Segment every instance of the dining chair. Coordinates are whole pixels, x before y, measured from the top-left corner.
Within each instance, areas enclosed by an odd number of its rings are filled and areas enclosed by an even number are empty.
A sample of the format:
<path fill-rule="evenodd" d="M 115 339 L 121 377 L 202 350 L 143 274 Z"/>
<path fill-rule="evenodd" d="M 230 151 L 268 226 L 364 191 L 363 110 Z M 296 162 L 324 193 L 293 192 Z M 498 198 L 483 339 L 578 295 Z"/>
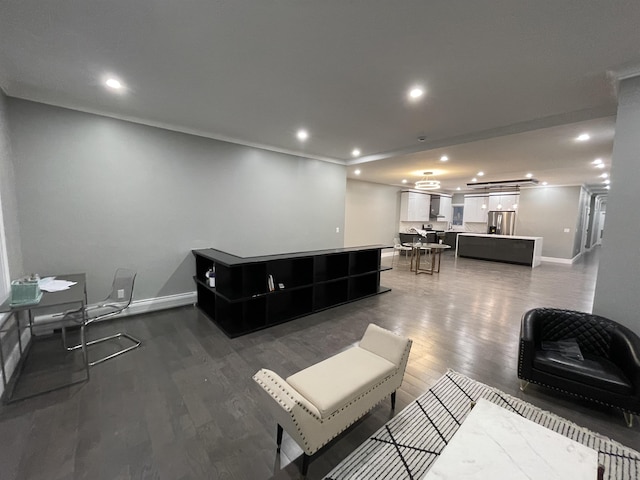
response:
<path fill-rule="evenodd" d="M 409 261 L 409 255 L 413 249 L 409 246 L 405 246 L 401 243 L 399 238 L 395 237 L 394 240 L 394 250 L 392 260 L 392 267 L 394 262 L 396 253 L 397 252 L 399 257 L 404 253 L 406 263 L 410 262 Z M 399 258 L 398 263 L 399 265 Z"/>
<path fill-rule="evenodd" d="M 82 348 L 82 343 L 74 346 L 67 346 L 66 339 L 66 326 L 73 323 L 82 325 L 82 329 L 95 323 L 119 314 L 129 307 L 132 300 L 134 284 L 137 273 L 135 271 L 119 267 L 116 272 L 113 281 L 111 293 L 102 301 L 96 304 L 89 305 L 83 309 L 66 312 L 63 319 L 69 321 L 61 328 L 63 345 L 70 351 Z M 141 341 L 125 332 L 119 332 L 114 334 L 85 342 L 87 348 L 97 344 L 122 338 L 126 339 L 133 344 L 114 353 L 89 362 L 91 367 L 137 348 L 141 345 Z"/>

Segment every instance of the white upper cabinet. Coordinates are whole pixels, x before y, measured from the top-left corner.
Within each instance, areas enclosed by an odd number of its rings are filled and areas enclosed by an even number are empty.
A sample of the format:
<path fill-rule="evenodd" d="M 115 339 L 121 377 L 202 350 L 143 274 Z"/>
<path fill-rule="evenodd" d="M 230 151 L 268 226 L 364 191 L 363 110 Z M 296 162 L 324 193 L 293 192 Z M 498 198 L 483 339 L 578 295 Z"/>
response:
<path fill-rule="evenodd" d="M 489 200 L 489 196 L 465 196 L 464 203 L 463 220 L 466 224 L 468 222 L 487 223 L 487 216 Z M 485 208 L 481 208 L 484 204 Z"/>
<path fill-rule="evenodd" d="M 424 222 L 429 221 L 430 205 L 430 195 L 414 192 L 401 192 L 401 204 L 400 221 L 409 221 Z"/>
<path fill-rule="evenodd" d="M 452 198 L 445 196 L 440 196 L 440 201 L 439 212 L 436 212 L 438 216 L 436 221 L 443 222 L 450 222 L 452 219 Z"/>

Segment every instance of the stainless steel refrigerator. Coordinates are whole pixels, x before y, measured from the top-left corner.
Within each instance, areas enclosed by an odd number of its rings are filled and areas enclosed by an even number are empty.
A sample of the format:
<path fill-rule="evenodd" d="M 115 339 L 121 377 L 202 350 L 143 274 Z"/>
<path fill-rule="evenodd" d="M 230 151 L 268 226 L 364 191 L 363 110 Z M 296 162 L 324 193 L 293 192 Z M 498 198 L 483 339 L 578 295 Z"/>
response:
<path fill-rule="evenodd" d="M 516 211 L 489 211 L 488 215 L 487 232 L 491 234 L 504 235 L 515 235 L 515 225 Z"/>

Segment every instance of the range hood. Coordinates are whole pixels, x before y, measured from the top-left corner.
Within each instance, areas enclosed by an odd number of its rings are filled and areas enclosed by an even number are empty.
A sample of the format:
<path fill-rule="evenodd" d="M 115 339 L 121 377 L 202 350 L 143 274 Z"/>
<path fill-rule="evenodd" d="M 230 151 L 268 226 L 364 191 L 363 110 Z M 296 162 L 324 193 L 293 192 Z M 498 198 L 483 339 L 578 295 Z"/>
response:
<path fill-rule="evenodd" d="M 430 205 L 429 220 L 436 220 L 439 218 L 445 218 L 445 215 L 440 214 L 440 201 L 441 197 L 438 195 L 431 195 L 430 201 Z"/>
<path fill-rule="evenodd" d="M 472 188 L 485 189 L 489 188 L 506 187 L 526 186 L 528 185 L 533 186 L 538 184 L 540 182 L 536 179 L 532 178 L 524 178 L 526 179 L 521 179 L 498 181 L 476 182 L 467 183 L 467 187 Z"/>

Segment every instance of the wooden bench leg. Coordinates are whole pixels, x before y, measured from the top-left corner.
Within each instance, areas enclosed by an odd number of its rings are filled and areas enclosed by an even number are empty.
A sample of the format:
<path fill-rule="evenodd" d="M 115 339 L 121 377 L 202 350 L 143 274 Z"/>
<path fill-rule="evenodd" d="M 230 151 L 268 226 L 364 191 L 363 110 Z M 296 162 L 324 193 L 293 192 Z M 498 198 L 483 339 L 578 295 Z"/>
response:
<path fill-rule="evenodd" d="M 283 433 L 283 429 L 279 423 L 277 426 L 277 452 L 280 452 L 282 440 Z"/>
<path fill-rule="evenodd" d="M 392 410 L 395 410 L 396 400 L 396 391 L 394 391 L 391 395 L 391 406 Z"/>
<path fill-rule="evenodd" d="M 305 453 L 303 453 L 302 473 L 302 477 L 305 478 L 306 478 L 309 465 L 309 462 L 310 456 Z"/>

